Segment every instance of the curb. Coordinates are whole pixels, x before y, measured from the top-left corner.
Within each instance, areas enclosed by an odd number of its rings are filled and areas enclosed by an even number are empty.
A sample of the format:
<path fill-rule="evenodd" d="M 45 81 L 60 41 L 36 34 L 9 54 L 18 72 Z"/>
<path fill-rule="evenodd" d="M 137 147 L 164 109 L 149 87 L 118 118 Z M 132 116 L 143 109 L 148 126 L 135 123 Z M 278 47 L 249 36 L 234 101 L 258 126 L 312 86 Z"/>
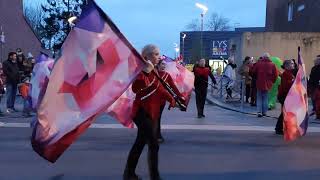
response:
<path fill-rule="evenodd" d="M 207 96 L 206 101 L 210 104 L 212 104 L 223 109 L 239 113 L 244 114 L 256 116 L 259 114 L 255 113 L 245 111 L 242 111 L 236 108 L 229 107 L 220 102 L 218 102 L 220 101 L 213 98 L 208 98 Z M 278 119 L 278 117 L 268 116 L 268 115 L 264 117 L 272 118 L 277 119 Z"/>

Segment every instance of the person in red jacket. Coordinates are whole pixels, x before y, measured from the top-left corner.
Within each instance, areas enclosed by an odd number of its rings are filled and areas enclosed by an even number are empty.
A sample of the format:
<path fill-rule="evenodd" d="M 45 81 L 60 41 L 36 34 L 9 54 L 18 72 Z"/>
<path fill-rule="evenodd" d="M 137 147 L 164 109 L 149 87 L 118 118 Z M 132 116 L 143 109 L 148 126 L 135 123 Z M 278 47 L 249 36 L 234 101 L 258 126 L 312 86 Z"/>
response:
<path fill-rule="evenodd" d="M 154 66 L 158 64 L 160 57 L 159 48 L 154 45 L 146 45 L 142 51 L 142 55 L 144 59 L 148 60 L 146 68 L 139 74 L 135 80 L 132 85 L 132 89 L 136 96 L 133 105 L 132 114 L 133 120 L 136 125 L 138 129 L 137 136 L 136 140 L 129 153 L 126 165 L 123 176 L 123 180 L 136 180 L 141 179 L 136 175 L 135 171 L 138 161 L 143 150 L 145 145 L 148 144 L 148 161 L 150 177 L 151 180 L 157 180 L 161 179 L 159 174 L 158 167 L 158 155 L 159 147 L 157 139 L 158 127 L 157 129 L 158 124 L 157 120 L 159 119 L 160 113 L 160 103 L 161 99 L 165 99 L 170 102 L 170 107 L 175 107 L 175 100 L 166 90 L 158 79 L 155 74 L 157 72 Z"/>
<path fill-rule="evenodd" d="M 252 72 L 253 76 L 257 77 L 256 78 L 257 95 L 257 99 L 258 117 L 261 117 L 266 116 L 266 112 L 268 111 L 268 92 L 272 87 L 278 76 L 278 72 L 276 66 L 271 62 L 269 53 L 265 53 L 262 58 L 262 59 L 257 62 L 254 66 Z"/>
<path fill-rule="evenodd" d="M 170 86 L 173 91 L 177 96 L 179 98 L 183 101 L 181 102 L 185 101 L 185 100 L 182 94 L 180 93 L 173 80 L 169 73 L 168 73 L 165 71 L 166 67 L 166 62 L 162 60 L 161 60 L 158 65 L 157 67 L 159 75 L 161 78 L 162 79 Z M 164 139 L 161 133 L 161 119 L 162 113 L 166 104 L 166 100 L 164 99 L 163 98 L 160 102 L 160 114 L 158 122 L 158 141 L 159 143 L 163 143 L 164 141 Z"/>
<path fill-rule="evenodd" d="M 282 106 L 283 107 L 287 94 L 288 94 L 291 87 L 294 82 L 295 78 L 294 73 L 295 65 L 293 61 L 291 60 L 286 60 L 283 65 L 283 69 L 285 69 L 281 76 L 281 81 L 280 85 L 278 89 L 278 99 L 280 103 Z M 281 113 L 278 119 L 275 129 L 275 133 L 281 135 L 283 135 L 283 111 L 281 111 Z"/>
<path fill-rule="evenodd" d="M 195 67 L 193 71 L 194 71 L 195 79 L 194 83 L 196 96 L 196 102 L 198 114 L 198 118 L 204 118 L 205 116 L 203 112 L 207 94 L 208 84 L 208 79 L 209 75 L 212 81 L 214 85 L 215 83 L 216 85 L 216 81 L 209 67 L 206 67 L 206 63 L 205 59 L 201 59 L 199 62 L 198 66 Z"/>

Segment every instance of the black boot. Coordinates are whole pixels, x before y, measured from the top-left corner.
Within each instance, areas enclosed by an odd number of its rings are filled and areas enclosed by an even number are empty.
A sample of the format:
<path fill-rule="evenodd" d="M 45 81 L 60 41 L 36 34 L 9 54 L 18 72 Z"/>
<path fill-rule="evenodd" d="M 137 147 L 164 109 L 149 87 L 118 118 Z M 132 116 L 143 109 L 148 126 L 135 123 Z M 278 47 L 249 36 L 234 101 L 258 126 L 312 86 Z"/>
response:
<path fill-rule="evenodd" d="M 123 180 L 142 180 L 142 178 L 137 175 L 133 172 L 128 171 L 130 170 L 125 170 L 123 176 Z"/>

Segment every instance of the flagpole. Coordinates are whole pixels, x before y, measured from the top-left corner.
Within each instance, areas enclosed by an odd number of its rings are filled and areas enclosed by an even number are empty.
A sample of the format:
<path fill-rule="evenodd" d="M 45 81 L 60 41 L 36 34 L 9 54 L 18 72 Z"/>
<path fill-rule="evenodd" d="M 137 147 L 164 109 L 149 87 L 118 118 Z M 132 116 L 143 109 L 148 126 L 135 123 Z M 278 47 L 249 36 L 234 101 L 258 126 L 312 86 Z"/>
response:
<path fill-rule="evenodd" d="M 156 73 L 154 69 L 152 72 L 162 84 L 167 91 L 173 96 L 177 104 L 178 104 L 181 111 L 186 111 L 187 107 L 181 102 L 182 97 L 178 97 L 174 92 L 168 83 L 167 83 L 161 78 L 157 72 Z"/>
<path fill-rule="evenodd" d="M 0 49 L 1 47 L 0 52 L 0 62 L 2 63 L 4 58 L 3 57 L 3 45 L 5 42 L 5 35 L 4 34 L 2 25 L 1 24 L 0 31 L 0 41 L 1 45 Z"/>

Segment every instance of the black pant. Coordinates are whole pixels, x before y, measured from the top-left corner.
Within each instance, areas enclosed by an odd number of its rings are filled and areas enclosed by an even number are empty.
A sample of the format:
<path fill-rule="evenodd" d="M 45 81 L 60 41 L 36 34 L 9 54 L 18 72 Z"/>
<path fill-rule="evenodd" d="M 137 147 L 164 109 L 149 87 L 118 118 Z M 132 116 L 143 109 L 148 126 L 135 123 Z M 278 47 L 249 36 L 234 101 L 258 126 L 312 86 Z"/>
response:
<path fill-rule="evenodd" d="M 250 103 L 252 104 L 256 104 L 257 89 L 256 86 L 256 80 L 252 80 L 251 87 L 251 96 Z"/>
<path fill-rule="evenodd" d="M 226 88 L 227 95 L 231 98 L 232 98 L 232 89 L 230 87 L 229 89 L 227 85 Z"/>
<path fill-rule="evenodd" d="M 283 118 L 283 112 L 281 108 L 281 113 L 279 117 L 278 116 L 278 120 L 276 124 L 275 131 L 278 132 L 283 132 L 283 120 L 284 116 Z M 283 103 L 282 106 L 283 108 Z"/>
<path fill-rule="evenodd" d="M 197 87 L 195 88 L 196 98 L 196 103 L 197 107 L 198 115 L 203 115 L 204 107 L 206 99 L 207 93 L 207 87 Z"/>
<path fill-rule="evenodd" d="M 146 144 L 148 144 L 148 163 L 150 176 L 152 180 L 157 179 L 159 178 L 158 163 L 158 155 L 159 147 L 157 139 L 157 125 L 159 125 L 152 120 L 151 120 L 149 116 L 144 110 L 140 109 L 134 119 L 134 121 L 138 129 L 137 136 L 134 145 L 133 145 L 129 154 L 125 171 L 125 175 L 131 176 L 135 174 L 135 170 L 139 159 L 145 145 Z"/>
<path fill-rule="evenodd" d="M 246 102 L 249 102 L 250 95 L 251 89 L 251 85 L 250 84 L 246 84 L 246 95 L 245 93 L 246 98 Z"/>
<path fill-rule="evenodd" d="M 157 138 L 162 138 L 161 131 L 161 121 L 162 113 L 165 107 L 165 105 L 162 105 L 160 108 L 160 113 L 158 121 L 158 134 Z"/>

